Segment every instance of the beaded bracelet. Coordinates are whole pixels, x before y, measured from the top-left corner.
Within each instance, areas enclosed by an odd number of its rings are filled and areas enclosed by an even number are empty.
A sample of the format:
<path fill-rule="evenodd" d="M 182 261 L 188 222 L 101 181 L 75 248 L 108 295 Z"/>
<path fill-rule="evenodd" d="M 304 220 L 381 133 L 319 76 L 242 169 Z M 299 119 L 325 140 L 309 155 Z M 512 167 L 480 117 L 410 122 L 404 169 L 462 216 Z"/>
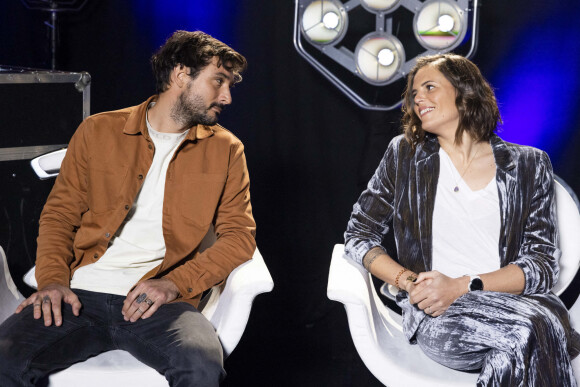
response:
<path fill-rule="evenodd" d="M 395 282 L 395 286 L 400 289 L 400 287 L 398 283 L 400 276 L 406 271 L 408 270 L 404 268 L 396 275 Z"/>

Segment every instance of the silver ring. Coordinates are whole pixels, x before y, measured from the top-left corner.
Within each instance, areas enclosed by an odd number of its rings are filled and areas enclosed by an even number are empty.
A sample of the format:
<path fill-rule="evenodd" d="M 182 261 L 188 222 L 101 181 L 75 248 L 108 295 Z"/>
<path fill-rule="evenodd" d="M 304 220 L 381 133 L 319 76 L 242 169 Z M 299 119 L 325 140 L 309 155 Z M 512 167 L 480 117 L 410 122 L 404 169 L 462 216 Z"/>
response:
<path fill-rule="evenodd" d="M 142 314 L 145 312 L 143 311 L 142 311 L 139 307 L 136 311 Z"/>
<path fill-rule="evenodd" d="M 150 306 L 152 306 L 154 302 L 155 301 L 150 300 L 152 299 L 146 298 L 144 302 Z"/>
<path fill-rule="evenodd" d="M 141 303 L 147 298 L 147 294 L 145 293 L 143 293 L 139 295 L 136 300 L 136 303 L 140 304 Z"/>

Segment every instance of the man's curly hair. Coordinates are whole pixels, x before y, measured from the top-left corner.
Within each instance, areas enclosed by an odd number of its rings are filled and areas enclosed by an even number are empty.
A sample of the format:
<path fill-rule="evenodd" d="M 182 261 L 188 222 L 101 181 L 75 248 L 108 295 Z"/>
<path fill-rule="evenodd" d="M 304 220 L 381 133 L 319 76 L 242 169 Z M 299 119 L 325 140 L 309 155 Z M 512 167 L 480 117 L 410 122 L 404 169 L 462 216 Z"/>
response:
<path fill-rule="evenodd" d="M 191 77 L 195 79 L 201 70 L 207 66 L 215 56 L 218 58 L 218 67 L 223 66 L 225 69 L 234 73 L 234 78 L 236 83 L 242 81 L 241 72 L 245 70 L 247 66 L 247 61 L 243 56 L 222 42 L 201 31 L 196 31 L 192 32 L 179 30 L 174 33 L 156 53 L 152 56 L 151 61 L 153 72 L 156 79 L 156 88 L 158 93 L 166 91 L 169 86 L 171 73 L 175 67 L 181 65 L 189 68 Z"/>

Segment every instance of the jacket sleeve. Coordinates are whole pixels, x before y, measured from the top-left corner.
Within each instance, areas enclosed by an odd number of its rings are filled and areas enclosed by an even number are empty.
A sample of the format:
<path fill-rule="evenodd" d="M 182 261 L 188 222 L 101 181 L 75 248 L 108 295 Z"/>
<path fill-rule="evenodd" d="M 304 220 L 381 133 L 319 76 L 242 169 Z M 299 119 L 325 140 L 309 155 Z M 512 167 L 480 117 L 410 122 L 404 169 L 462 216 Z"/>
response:
<path fill-rule="evenodd" d="M 256 226 L 253 218 L 249 192 L 250 186 L 249 176 L 243 146 L 239 141 L 230 146 L 230 153 L 227 180 L 215 214 L 215 222 L 216 242 L 193 259 L 169 272 L 166 276 L 176 284 L 183 298 L 192 298 L 226 279 L 229 274 L 238 266 L 251 259 L 256 247 L 255 236 Z"/>
<path fill-rule="evenodd" d="M 41 214 L 39 224 L 39 234 L 37 242 L 36 277 L 39 289 L 54 283 L 69 287 L 70 283 L 71 272 L 70 265 L 73 260 L 73 243 L 77 230 L 80 226 L 82 214 L 88 210 L 87 197 L 87 150 L 85 136 L 87 127 L 91 125 L 90 120 L 85 120 L 73 136 L 70 142 L 54 185 Z"/>
<path fill-rule="evenodd" d="M 556 209 L 554 181 L 552 167 L 548 155 L 544 152 L 536 152 L 539 159 L 537 163 L 530 163 L 535 169 L 533 194 L 527 218 L 524 224 L 523 239 L 519 251 L 518 258 L 512 263 L 517 265 L 523 270 L 525 277 L 524 295 L 549 292 L 556 283 L 559 275 L 559 260 L 561 253 L 557 247 L 558 235 L 556 220 Z"/>
<path fill-rule="evenodd" d="M 355 204 L 345 234 L 345 252 L 349 258 L 362 265 L 363 259 L 369 250 L 375 247 L 381 247 L 382 240 L 389 230 L 389 224 L 393 216 L 396 170 L 398 145 L 401 140 L 400 135 L 390 143 L 388 148 L 373 176 Z"/>

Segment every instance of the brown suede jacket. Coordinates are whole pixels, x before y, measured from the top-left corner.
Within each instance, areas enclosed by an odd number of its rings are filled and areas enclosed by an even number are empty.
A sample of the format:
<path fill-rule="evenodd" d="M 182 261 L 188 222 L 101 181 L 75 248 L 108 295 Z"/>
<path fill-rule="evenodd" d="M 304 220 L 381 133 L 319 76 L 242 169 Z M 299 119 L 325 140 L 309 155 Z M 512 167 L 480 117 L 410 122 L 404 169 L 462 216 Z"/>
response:
<path fill-rule="evenodd" d="M 91 116 L 82 123 L 72 138 L 58 176 L 41 215 L 38 241 L 36 277 L 40 289 L 52 283 L 69 286 L 72 273 L 80 267 L 97 261 L 102 255 L 133 204 L 153 160 L 154 148 L 146 127 L 146 109 L 155 96 L 137 106 Z M 210 126 L 199 125 L 192 128 L 173 156 L 167 171 L 163 209 L 163 233 L 166 245 L 166 254 L 161 264 L 146 274 L 140 281 L 152 278 L 167 277 L 179 287 L 180 295 L 176 301 L 187 301 L 196 306 L 203 292 L 222 281 L 238 266 L 252 257 L 255 247 L 255 225 L 250 204 L 249 179 L 242 142 L 220 125 Z M 199 245 L 213 223 L 217 238 L 213 246 L 200 253 Z"/>

